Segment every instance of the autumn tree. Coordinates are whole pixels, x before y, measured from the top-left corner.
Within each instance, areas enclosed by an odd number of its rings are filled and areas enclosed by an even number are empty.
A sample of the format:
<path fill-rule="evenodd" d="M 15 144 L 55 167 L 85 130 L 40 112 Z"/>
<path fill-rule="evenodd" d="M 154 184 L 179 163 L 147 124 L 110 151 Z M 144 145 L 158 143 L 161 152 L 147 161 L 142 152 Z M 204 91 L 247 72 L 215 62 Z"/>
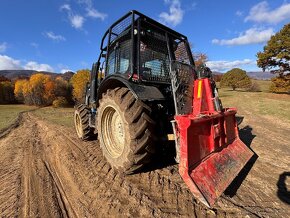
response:
<path fill-rule="evenodd" d="M 65 80 L 61 77 L 54 78 L 49 75 L 46 75 L 39 73 L 31 76 L 29 80 L 17 80 L 15 84 L 14 95 L 15 93 L 16 98 L 19 102 L 23 102 L 30 105 L 51 105 L 54 100 L 58 98 L 65 98 L 68 103 L 71 103 L 71 88 L 69 82 Z"/>
<path fill-rule="evenodd" d="M 85 69 L 77 71 L 77 73 L 73 75 L 72 79 L 71 77 L 71 82 L 73 89 L 73 97 L 75 101 L 81 101 L 84 96 L 85 88 L 87 83 L 89 82 L 90 78 L 90 72 L 88 69 Z"/>
<path fill-rule="evenodd" d="M 36 105 L 47 105 L 51 104 L 54 97 L 54 85 L 51 79 L 51 76 L 39 73 L 31 76 L 29 80 L 29 86 L 27 91 L 31 101 L 31 104 Z"/>
<path fill-rule="evenodd" d="M 55 96 L 58 97 L 64 97 L 68 103 L 72 103 L 72 85 L 66 80 L 61 77 L 57 77 L 55 80 Z"/>
<path fill-rule="evenodd" d="M 275 77 L 271 79 L 271 84 L 269 90 L 270 92 L 279 93 L 290 93 L 290 74 L 286 75 Z"/>
<path fill-rule="evenodd" d="M 274 73 L 283 74 L 283 72 L 290 71 L 290 23 L 286 25 L 281 29 L 281 30 L 271 37 L 266 46 L 264 46 L 264 51 L 262 52 L 258 52 L 257 55 L 258 60 L 257 61 L 257 65 L 263 69 L 264 70 L 269 69 L 273 69 L 272 72 Z"/>
<path fill-rule="evenodd" d="M 15 99 L 14 100 L 14 96 L 13 89 L 14 91 L 14 86 L 12 82 L 8 80 L 4 81 L 1 81 L 0 84 L 0 103 L 2 104 L 13 103 Z"/>
<path fill-rule="evenodd" d="M 206 54 L 202 53 L 193 53 L 194 60 L 196 68 L 197 67 L 198 67 L 202 65 L 206 65 L 205 64 L 208 60 L 208 58 Z"/>
<path fill-rule="evenodd" d="M 222 76 L 220 84 L 221 87 L 230 87 L 234 90 L 236 90 L 236 88 L 247 88 L 251 86 L 251 81 L 249 77 L 247 76 L 246 71 L 243 70 L 238 68 L 235 68 L 227 72 Z"/>
<path fill-rule="evenodd" d="M 18 80 L 15 82 L 15 86 L 14 91 L 15 97 L 18 102 L 24 102 L 24 96 L 23 94 L 24 86 L 28 85 L 28 82 L 30 81 L 26 80 Z"/>
<path fill-rule="evenodd" d="M 0 76 L 0 82 L 9 81 L 11 81 L 9 79 L 4 76 Z"/>
<path fill-rule="evenodd" d="M 12 82 L 7 78 L 3 76 L 0 76 L 0 104 L 5 104 L 14 102 L 15 98 L 14 99 L 13 88 L 14 86 Z"/>
<path fill-rule="evenodd" d="M 267 44 L 264 48 L 263 52 L 258 52 L 257 55 L 258 60 L 257 61 L 257 65 L 263 69 L 263 70 L 268 69 L 273 73 L 279 74 L 278 77 L 271 79 L 272 82 L 270 87 L 270 91 L 275 92 L 290 92 L 290 23 L 285 25 L 281 30 L 271 37 Z"/>

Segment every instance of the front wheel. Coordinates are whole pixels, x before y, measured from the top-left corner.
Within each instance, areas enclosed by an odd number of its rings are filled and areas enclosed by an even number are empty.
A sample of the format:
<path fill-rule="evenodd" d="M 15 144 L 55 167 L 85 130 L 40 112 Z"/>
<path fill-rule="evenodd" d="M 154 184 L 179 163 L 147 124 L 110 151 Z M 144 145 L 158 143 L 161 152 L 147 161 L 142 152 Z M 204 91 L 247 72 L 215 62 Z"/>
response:
<path fill-rule="evenodd" d="M 88 140 L 93 136 L 94 130 L 94 129 L 89 126 L 89 121 L 90 111 L 88 107 L 84 104 L 80 104 L 76 109 L 74 113 L 74 120 L 75 128 L 78 138 L 79 138 L 83 140 Z"/>
<path fill-rule="evenodd" d="M 98 136 L 101 148 L 105 157 L 110 164 L 119 171 L 129 174 L 133 173 L 143 168 L 146 164 L 150 162 L 154 151 L 154 135 L 153 137 L 155 123 L 151 118 L 151 108 L 139 100 L 136 99 L 128 88 L 123 87 L 110 90 L 103 94 L 102 98 L 100 101 L 98 111 Z"/>

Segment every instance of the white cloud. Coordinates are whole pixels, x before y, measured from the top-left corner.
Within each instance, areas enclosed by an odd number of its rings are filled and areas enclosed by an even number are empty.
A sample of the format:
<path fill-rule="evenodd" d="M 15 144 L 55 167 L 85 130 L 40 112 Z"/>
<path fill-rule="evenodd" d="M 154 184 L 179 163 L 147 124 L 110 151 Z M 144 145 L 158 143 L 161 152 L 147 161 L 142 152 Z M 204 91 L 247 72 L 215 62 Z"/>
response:
<path fill-rule="evenodd" d="M 261 23 L 263 22 L 272 24 L 276 24 L 284 20 L 290 19 L 290 3 L 285 3 L 283 4 L 279 7 L 275 9 L 271 10 L 270 9 L 268 4 L 266 0 L 257 4 L 251 8 L 249 14 L 245 19 L 245 21 L 252 21 Z"/>
<path fill-rule="evenodd" d="M 159 15 L 160 21 L 166 25 L 168 25 L 175 26 L 181 23 L 183 19 L 184 14 L 184 10 L 181 8 L 181 4 L 180 0 L 165 0 L 165 3 L 170 4 L 169 10 L 169 14 L 168 12 L 163 12 Z"/>
<path fill-rule="evenodd" d="M 84 4 L 88 7 L 92 8 L 93 7 L 93 3 L 92 0 L 78 0 L 76 1 L 80 4 Z"/>
<path fill-rule="evenodd" d="M 63 73 L 70 71 L 72 71 L 69 66 L 68 66 L 64 64 L 60 63 L 58 64 L 57 65 L 57 70 L 55 71 Z"/>
<path fill-rule="evenodd" d="M 223 72 L 229 70 L 233 68 L 238 68 L 236 67 L 242 68 L 243 66 L 250 65 L 255 65 L 256 63 L 256 61 L 248 59 L 243 59 L 245 60 L 226 61 L 208 61 L 206 64 L 211 70 L 216 71 Z"/>
<path fill-rule="evenodd" d="M 0 51 L 1 53 L 6 51 L 7 47 L 7 43 L 5 42 L 4 42 L 0 44 Z"/>
<path fill-rule="evenodd" d="M 76 1 L 80 4 L 83 4 L 85 7 L 86 14 L 83 16 L 80 14 L 78 14 L 74 13 L 74 12 L 69 4 L 65 4 L 60 7 L 61 12 L 62 11 L 66 11 L 67 13 L 68 18 L 72 26 L 73 27 L 77 29 L 82 29 L 84 23 L 86 19 L 83 17 L 85 16 L 92 18 L 97 18 L 102 20 L 106 20 L 105 19 L 108 15 L 99 11 L 93 7 L 93 2 L 90 0 L 80 0 Z"/>
<path fill-rule="evenodd" d="M 107 16 L 107 14 L 100 12 L 96 9 L 93 7 L 93 3 L 92 0 L 79 0 L 77 1 L 81 4 L 84 4 L 87 12 L 86 16 L 94 18 L 98 18 L 102 20 L 104 20 Z"/>
<path fill-rule="evenodd" d="M 0 70 L 17 70 L 24 69 L 21 66 L 21 61 L 17 60 L 14 59 L 8 56 L 4 55 L 0 55 Z"/>
<path fill-rule="evenodd" d="M 60 10 L 64 10 L 71 11 L 71 8 L 69 4 L 65 4 L 61 6 L 60 9 Z"/>
<path fill-rule="evenodd" d="M 51 31 L 49 32 L 45 32 L 44 35 L 49 38 L 53 40 L 58 42 L 60 41 L 64 41 L 67 39 L 61 35 L 57 35 L 53 32 Z"/>
<path fill-rule="evenodd" d="M 20 60 L 17 60 L 5 55 L 0 55 L 0 70 L 21 70 L 25 69 L 28 70 L 43 71 L 47 71 L 51 72 L 55 71 L 53 69 L 50 65 L 46 64 L 40 64 L 34 61 L 30 61 L 24 64 L 24 67 L 22 64 Z"/>
<path fill-rule="evenodd" d="M 197 2 L 193 2 L 191 5 L 190 9 L 192 10 L 196 8 L 197 4 Z"/>
<path fill-rule="evenodd" d="M 69 4 L 65 4 L 60 7 L 61 12 L 62 11 L 66 11 L 67 13 L 68 18 L 72 26 L 73 27 L 77 29 L 81 29 L 85 21 L 84 17 L 80 15 L 74 13 L 71 8 Z"/>
<path fill-rule="evenodd" d="M 38 48 L 39 46 L 40 45 L 34 42 L 33 42 L 29 44 L 31 45 L 31 46 L 35 48 Z"/>
<path fill-rule="evenodd" d="M 272 28 L 270 28 L 262 30 L 255 28 L 251 28 L 242 33 L 237 37 L 232 39 L 213 39 L 212 42 L 213 44 L 226 45 L 240 45 L 253 44 L 262 43 L 268 41 L 273 34 L 274 36 L 274 32 Z"/>
<path fill-rule="evenodd" d="M 239 10 L 238 11 L 237 10 L 235 14 L 239 17 L 243 16 L 243 12 Z"/>
<path fill-rule="evenodd" d="M 99 19 L 104 20 L 107 16 L 107 14 L 100 12 L 97 10 L 93 8 L 88 8 L 86 9 L 87 11 L 87 15 L 88 17 L 97 18 L 101 18 Z"/>
<path fill-rule="evenodd" d="M 69 18 L 70 21 L 72 26 L 77 29 L 81 29 L 83 25 L 85 20 L 84 17 L 83 17 L 79 15 L 70 15 Z"/>
<path fill-rule="evenodd" d="M 50 65 L 46 64 L 40 64 L 36 62 L 32 61 L 29 61 L 29 62 L 25 64 L 24 69 L 28 70 L 43 71 L 53 72 L 53 68 Z"/>
<path fill-rule="evenodd" d="M 59 71 L 63 74 L 67 72 L 72 72 L 72 70 L 68 69 L 62 69 Z"/>

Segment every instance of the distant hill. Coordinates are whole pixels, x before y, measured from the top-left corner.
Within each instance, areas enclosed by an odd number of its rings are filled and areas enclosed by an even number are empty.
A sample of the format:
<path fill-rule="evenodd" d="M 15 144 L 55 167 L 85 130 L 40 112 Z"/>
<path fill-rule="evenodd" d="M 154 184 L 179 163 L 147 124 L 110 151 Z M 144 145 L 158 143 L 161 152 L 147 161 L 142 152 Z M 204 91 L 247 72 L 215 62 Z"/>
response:
<path fill-rule="evenodd" d="M 249 71 L 251 72 L 247 72 L 247 74 L 250 78 L 260 80 L 269 80 L 274 77 L 276 76 L 276 75 L 266 71 L 267 72 L 259 71 Z M 215 71 L 213 71 L 213 74 L 218 76 L 222 76 L 224 73 L 219 72 Z"/>
<path fill-rule="evenodd" d="M 225 74 L 217 71 L 213 71 L 211 72 L 215 75 L 222 75 Z"/>
<path fill-rule="evenodd" d="M 272 73 L 265 71 L 267 72 L 259 71 L 254 71 L 252 72 L 247 72 L 247 74 L 250 78 L 260 80 L 269 80 L 274 77 L 276 76 L 276 75 Z"/>
<path fill-rule="evenodd" d="M 26 79 L 30 78 L 30 76 L 37 73 L 41 73 L 52 76 L 53 77 L 57 77 L 59 76 L 68 81 L 74 74 L 73 72 L 67 72 L 63 74 L 56 73 L 43 71 L 24 70 L 0 70 L 0 76 L 3 76 L 9 79 L 10 80 L 14 81 L 18 79 Z"/>

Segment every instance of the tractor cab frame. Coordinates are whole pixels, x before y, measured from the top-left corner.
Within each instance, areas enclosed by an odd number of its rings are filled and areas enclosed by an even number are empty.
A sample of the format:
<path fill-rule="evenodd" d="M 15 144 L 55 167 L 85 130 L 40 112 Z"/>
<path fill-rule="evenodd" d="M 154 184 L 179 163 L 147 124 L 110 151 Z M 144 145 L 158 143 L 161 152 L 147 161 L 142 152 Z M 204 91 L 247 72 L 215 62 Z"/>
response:
<path fill-rule="evenodd" d="M 173 30 L 138 12 L 133 10 L 118 20 L 107 30 L 102 39 L 100 49 L 101 51 L 98 60 L 93 66 L 91 77 L 90 95 L 88 104 L 96 106 L 99 98 L 101 97 L 102 92 L 109 88 L 122 84 L 128 87 L 134 93 L 135 97 L 145 101 L 149 100 L 164 100 L 172 97 L 171 83 L 172 84 L 170 72 L 174 71 L 172 68 L 178 66 L 173 62 L 187 66 L 195 76 L 194 63 L 187 37 Z"/>

